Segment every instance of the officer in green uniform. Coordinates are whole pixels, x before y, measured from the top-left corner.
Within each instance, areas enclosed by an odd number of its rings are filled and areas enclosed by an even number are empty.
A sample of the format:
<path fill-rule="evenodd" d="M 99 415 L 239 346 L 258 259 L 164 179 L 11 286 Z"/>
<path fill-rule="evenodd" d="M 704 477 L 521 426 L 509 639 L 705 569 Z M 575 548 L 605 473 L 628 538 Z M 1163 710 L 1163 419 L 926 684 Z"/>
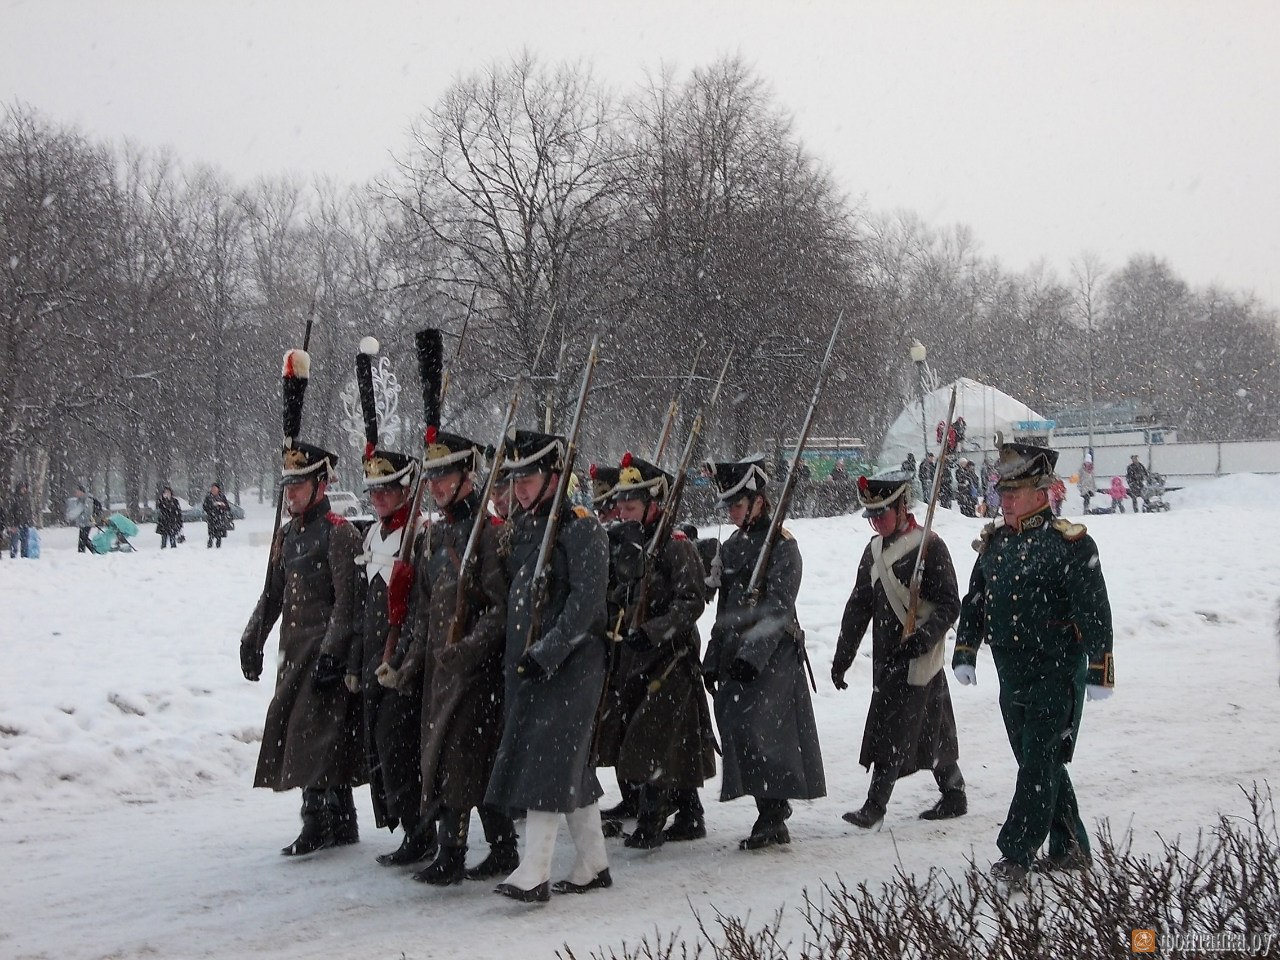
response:
<path fill-rule="evenodd" d="M 1073 756 L 1085 699 L 1108 699 L 1114 685 L 1111 612 L 1097 548 L 1083 526 L 1054 518 L 1047 499 L 1058 453 L 1042 447 L 1021 443 L 1001 443 L 996 469 L 1004 519 L 987 525 L 975 547 L 979 554 L 961 610 L 952 670 L 961 685 L 974 684 L 977 651 L 984 641 L 990 645 L 1000 683 L 1000 708 L 1019 771 L 1013 799 L 996 843 L 1002 856 L 992 867 L 992 877 L 1009 882 L 1023 882 L 1029 870 L 1084 869 L 1090 862 L 1089 843 L 1066 766 Z M 1047 837 L 1048 856 L 1034 859 Z"/>

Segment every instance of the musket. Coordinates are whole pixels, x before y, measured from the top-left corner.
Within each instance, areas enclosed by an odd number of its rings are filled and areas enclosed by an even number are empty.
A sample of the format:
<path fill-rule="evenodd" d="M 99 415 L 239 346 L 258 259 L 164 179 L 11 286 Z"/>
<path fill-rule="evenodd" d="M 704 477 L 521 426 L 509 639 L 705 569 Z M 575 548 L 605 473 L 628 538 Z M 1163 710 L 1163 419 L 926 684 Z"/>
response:
<path fill-rule="evenodd" d="M 752 605 L 758 604 L 763 595 L 767 570 L 772 552 L 781 532 L 798 476 L 798 466 L 809 435 L 843 318 L 844 310 L 840 310 L 816 379 L 808 409 L 795 445 L 795 450 L 765 539 L 751 577 L 748 588 L 749 600 Z M 816 692 L 816 683 L 806 650 L 801 644 L 800 648 L 812 688 Z"/>
<path fill-rule="evenodd" d="M 414 568 L 412 560 L 417 522 L 426 485 L 421 461 L 397 558 L 394 562 L 388 588 L 388 608 L 389 628 L 382 659 L 383 663 L 390 664 L 395 654 L 402 632 L 414 575 Z M 415 345 L 422 391 L 425 418 L 428 429 L 439 426 L 443 384 L 443 341 L 439 330 L 430 328 L 415 333 Z"/>
<path fill-rule="evenodd" d="M 524 647 L 525 652 L 540 639 L 544 609 L 548 598 L 552 553 L 558 533 L 559 524 L 577 451 L 577 439 L 599 352 L 599 334 L 592 341 L 584 370 L 582 384 L 570 430 L 567 437 L 563 464 L 553 496 L 532 580 L 529 632 Z"/>
<path fill-rule="evenodd" d="M 956 405 L 957 389 L 953 384 L 951 392 L 945 427 L 942 437 L 940 460 L 935 470 L 930 498 L 923 528 L 923 535 L 916 557 L 910 581 L 910 593 L 906 619 L 904 623 L 902 635 L 904 639 L 915 630 L 925 561 L 929 543 L 929 539 L 946 463 L 947 448 Z"/>
<path fill-rule="evenodd" d="M 699 344 L 689 373 L 680 387 L 671 399 L 662 431 L 649 461 L 656 466 L 661 466 L 661 460 L 671 433 L 681 398 L 691 383 L 695 376 L 700 358 L 706 344 L 705 338 Z"/>
<path fill-rule="evenodd" d="M 494 490 L 496 479 L 504 462 L 508 435 L 520 398 L 524 382 L 522 378 L 517 381 L 511 397 L 494 452 L 491 466 L 459 565 L 454 614 L 445 643 L 446 647 L 460 640 L 465 626 L 466 602 L 475 556 L 484 527 L 488 523 L 487 506 Z"/>
<path fill-rule="evenodd" d="M 315 318 L 317 297 L 313 294 L 304 332 L 303 344 L 300 350 L 288 350 L 284 357 L 282 376 L 284 449 L 291 449 L 299 437 L 304 399 L 309 377 L 310 356 L 307 352 Z M 264 578 L 263 595 L 270 591 L 272 574 L 282 544 L 281 523 L 283 517 L 284 493 L 284 484 L 278 484 L 272 530 L 273 534 Z M 265 645 L 267 629 L 259 638 L 260 645 Z"/>
<path fill-rule="evenodd" d="M 648 617 L 649 593 L 652 579 L 650 575 L 670 538 L 682 499 L 694 453 L 707 413 L 715 408 L 722 388 L 733 353 L 731 349 L 723 364 L 712 395 L 697 415 L 685 443 L 677 469 L 654 535 L 646 550 L 645 572 L 629 624 L 631 630 L 637 629 Z"/>

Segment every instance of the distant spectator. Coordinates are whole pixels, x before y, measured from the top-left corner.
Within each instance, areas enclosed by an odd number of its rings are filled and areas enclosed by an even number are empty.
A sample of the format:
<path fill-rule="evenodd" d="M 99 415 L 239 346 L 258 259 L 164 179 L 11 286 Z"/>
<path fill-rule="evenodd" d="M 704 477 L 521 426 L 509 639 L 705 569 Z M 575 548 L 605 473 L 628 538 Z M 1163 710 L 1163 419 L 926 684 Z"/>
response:
<path fill-rule="evenodd" d="M 909 472 L 914 476 L 917 472 L 917 464 L 913 453 L 908 453 L 901 466 L 903 470 Z"/>
<path fill-rule="evenodd" d="M 75 495 L 66 500 L 65 517 L 67 523 L 79 528 L 79 538 L 77 548 L 78 553 L 95 553 L 90 540 L 90 532 L 94 525 L 101 510 L 101 504 L 97 499 L 90 496 L 83 485 L 77 485 Z"/>
<path fill-rule="evenodd" d="M 1001 516 L 1001 496 L 998 487 L 999 474 L 994 469 L 987 471 L 987 483 L 985 495 L 985 516 L 989 519 L 994 519 Z"/>
<path fill-rule="evenodd" d="M 204 498 L 202 505 L 207 527 L 207 548 L 220 548 L 223 539 L 231 528 L 232 520 L 231 505 L 223 493 L 219 483 L 211 483 L 210 489 Z"/>
<path fill-rule="evenodd" d="M 1148 477 L 1148 470 L 1141 462 L 1138 454 L 1132 454 L 1130 463 L 1127 468 L 1125 477 L 1129 488 L 1129 495 L 1131 499 L 1134 513 L 1139 513 L 1138 498 L 1142 496 Z"/>
<path fill-rule="evenodd" d="M 1089 514 L 1091 500 L 1096 493 L 1096 480 L 1094 474 L 1094 467 L 1092 461 L 1087 461 L 1082 464 L 1077 485 L 1083 504 L 1083 514 Z"/>
<path fill-rule="evenodd" d="M 967 459 L 960 459 L 955 472 L 956 492 L 956 501 L 962 515 L 969 517 L 977 517 L 977 507 L 979 500 L 979 480 L 972 461 Z"/>
<path fill-rule="evenodd" d="M 30 531 L 34 525 L 34 513 L 28 484 L 23 480 L 15 486 L 6 511 L 6 521 L 9 534 L 9 550 L 11 558 L 16 558 L 20 553 L 23 558 L 29 557 L 29 541 Z"/>
<path fill-rule="evenodd" d="M 5 551 L 6 551 L 9 537 L 7 522 L 6 504 L 0 501 L 0 558 L 2 558 Z"/>
<path fill-rule="evenodd" d="M 939 487 L 938 506 L 949 510 L 952 504 L 954 489 L 951 464 L 953 456 L 943 456 L 940 467 L 942 471 Z"/>
<path fill-rule="evenodd" d="M 927 501 L 932 496 L 932 488 L 937 467 L 937 463 L 933 452 L 928 452 L 919 466 L 918 476 L 920 481 L 923 498 Z"/>
<path fill-rule="evenodd" d="M 172 547 L 177 547 L 182 529 L 182 508 L 170 487 L 165 487 L 157 501 L 156 512 L 156 529 L 161 538 L 161 548 Z"/>
<path fill-rule="evenodd" d="M 1061 517 L 1067 493 L 1064 481 L 1059 477 L 1055 476 L 1049 489 L 1049 501 L 1054 517 Z"/>
<path fill-rule="evenodd" d="M 1119 476 L 1114 476 L 1111 481 L 1109 491 L 1112 502 L 1112 512 L 1124 513 L 1124 500 L 1128 493 L 1125 486 L 1124 479 Z"/>
<path fill-rule="evenodd" d="M 848 472 L 843 457 L 836 460 L 829 475 L 829 480 L 836 484 L 848 482 L 849 478 Z"/>

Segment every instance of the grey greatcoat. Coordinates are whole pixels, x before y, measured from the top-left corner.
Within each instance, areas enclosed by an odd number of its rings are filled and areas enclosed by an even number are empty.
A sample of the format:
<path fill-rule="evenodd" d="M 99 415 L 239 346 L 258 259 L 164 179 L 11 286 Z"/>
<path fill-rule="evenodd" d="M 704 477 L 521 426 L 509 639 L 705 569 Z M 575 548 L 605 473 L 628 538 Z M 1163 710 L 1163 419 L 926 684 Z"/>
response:
<path fill-rule="evenodd" d="M 450 629 L 457 613 L 458 572 L 479 504 L 479 495 L 473 494 L 432 525 L 428 553 L 418 565 L 415 606 L 409 643 L 401 667 L 401 683 L 414 683 L 422 691 L 421 738 L 422 804 L 430 816 L 443 807 L 463 811 L 482 805 L 502 731 L 503 661 L 508 577 L 498 547 L 500 524 L 485 520 L 466 596 L 460 635 L 450 644 Z"/>
<path fill-rule="evenodd" d="M 595 518 L 566 508 L 552 553 L 548 598 L 544 608 L 540 638 L 527 651 L 547 675 L 539 679 L 526 679 L 516 671 L 525 650 L 530 624 L 533 577 L 547 516 L 523 512 L 515 518 L 511 539 L 505 656 L 505 724 L 485 803 L 505 811 L 524 809 L 566 814 L 593 803 L 603 794 L 591 762 L 592 735 L 606 672 L 605 628 L 608 550 L 606 534 Z"/>
<path fill-rule="evenodd" d="M 954 569 L 946 545 L 936 533 L 931 533 L 921 583 L 921 610 L 932 610 L 917 623 L 917 632 L 908 643 L 903 640 L 903 626 L 892 606 L 881 578 L 872 576 L 875 550 L 881 549 L 900 585 L 909 586 L 919 547 L 911 548 L 903 537 L 919 538 L 919 528 L 883 540 L 875 536 L 861 557 L 854 588 L 845 607 L 833 667 L 841 675 L 851 667 L 869 622 L 872 628 L 872 692 L 859 761 L 865 767 L 899 765 L 901 776 L 958 760 L 958 739 L 944 665 L 944 645 L 947 631 L 959 615 L 960 602 Z M 896 543 L 906 549 L 893 550 Z"/>
<path fill-rule="evenodd" d="M 601 756 L 613 755 L 618 777 L 624 781 L 677 789 L 695 789 L 715 773 L 714 737 L 700 669 L 700 641 L 696 623 L 705 606 L 703 565 L 695 545 L 678 532 L 669 539 L 647 576 L 647 612 L 638 626 L 654 649 L 643 653 L 621 644 L 618 650 L 617 699 L 612 706 L 620 715 L 612 751 L 602 744 Z M 641 586 L 638 582 L 629 590 L 626 629 L 640 600 Z M 645 532 L 646 542 L 656 532 L 651 526 Z"/>
<path fill-rule="evenodd" d="M 256 644 L 259 654 L 271 626 L 281 617 L 278 670 L 273 698 L 268 708 L 254 786 L 281 791 L 299 787 L 321 788 L 363 784 L 365 775 L 360 736 L 360 701 L 340 682 L 326 690 L 315 690 L 312 677 L 315 662 L 324 652 L 346 664 L 353 639 L 353 595 L 355 583 L 355 558 L 360 550 L 360 535 L 348 521 L 330 512 L 329 501 L 323 497 L 301 518 L 291 518 L 277 535 L 273 545 L 268 588 L 260 598 L 242 639 L 242 645 Z"/>
<path fill-rule="evenodd" d="M 355 619 L 357 638 L 352 647 L 346 673 L 359 677 L 363 708 L 363 745 L 368 768 L 371 797 L 377 826 L 393 829 L 407 817 L 412 821 L 419 811 L 421 798 L 420 739 L 421 685 L 406 685 L 406 694 L 381 686 L 375 673 L 382 662 L 391 625 L 388 611 L 389 581 L 402 541 L 408 511 L 406 507 L 395 516 L 392 523 L 378 521 L 365 532 L 363 551 L 358 561 Z M 410 611 L 402 628 L 407 631 L 417 598 L 411 594 Z M 420 554 L 422 538 L 419 533 L 413 554 Z"/>
<path fill-rule="evenodd" d="M 763 515 L 747 528 L 737 530 L 721 547 L 722 570 L 716 620 L 703 664 L 703 672 L 719 681 L 713 702 L 723 753 L 722 801 L 745 795 L 770 799 L 810 799 L 825 796 L 826 788 L 821 753 L 803 658 L 803 636 L 794 607 L 803 569 L 798 545 L 785 529 L 770 556 L 762 598 L 755 606 L 750 603 L 748 585 L 768 531 L 770 519 Z M 730 679 L 730 664 L 739 657 L 758 670 L 758 677 L 749 683 Z"/>

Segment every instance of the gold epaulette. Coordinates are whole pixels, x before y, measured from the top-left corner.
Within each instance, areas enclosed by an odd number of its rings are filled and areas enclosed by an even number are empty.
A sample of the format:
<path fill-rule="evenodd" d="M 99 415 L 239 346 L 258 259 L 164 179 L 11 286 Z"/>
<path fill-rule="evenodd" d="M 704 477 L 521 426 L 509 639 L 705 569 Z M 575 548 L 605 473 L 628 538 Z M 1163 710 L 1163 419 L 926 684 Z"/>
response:
<path fill-rule="evenodd" d="M 1061 534 L 1068 542 L 1073 542 L 1080 539 L 1087 533 L 1087 529 L 1084 524 L 1074 523 L 1063 518 L 1059 518 L 1054 520 L 1052 525 L 1054 530 Z"/>
<path fill-rule="evenodd" d="M 991 521 L 983 527 L 978 539 L 972 542 L 973 549 L 979 553 L 983 552 L 997 528 L 1003 521 Z"/>
<path fill-rule="evenodd" d="M 780 530 L 780 539 L 785 540 L 794 540 L 794 537 L 792 533 L 783 526 Z"/>
<path fill-rule="evenodd" d="M 593 513 L 586 507 L 579 505 L 574 505 L 572 509 L 575 516 L 580 519 L 584 519 L 593 516 Z"/>

